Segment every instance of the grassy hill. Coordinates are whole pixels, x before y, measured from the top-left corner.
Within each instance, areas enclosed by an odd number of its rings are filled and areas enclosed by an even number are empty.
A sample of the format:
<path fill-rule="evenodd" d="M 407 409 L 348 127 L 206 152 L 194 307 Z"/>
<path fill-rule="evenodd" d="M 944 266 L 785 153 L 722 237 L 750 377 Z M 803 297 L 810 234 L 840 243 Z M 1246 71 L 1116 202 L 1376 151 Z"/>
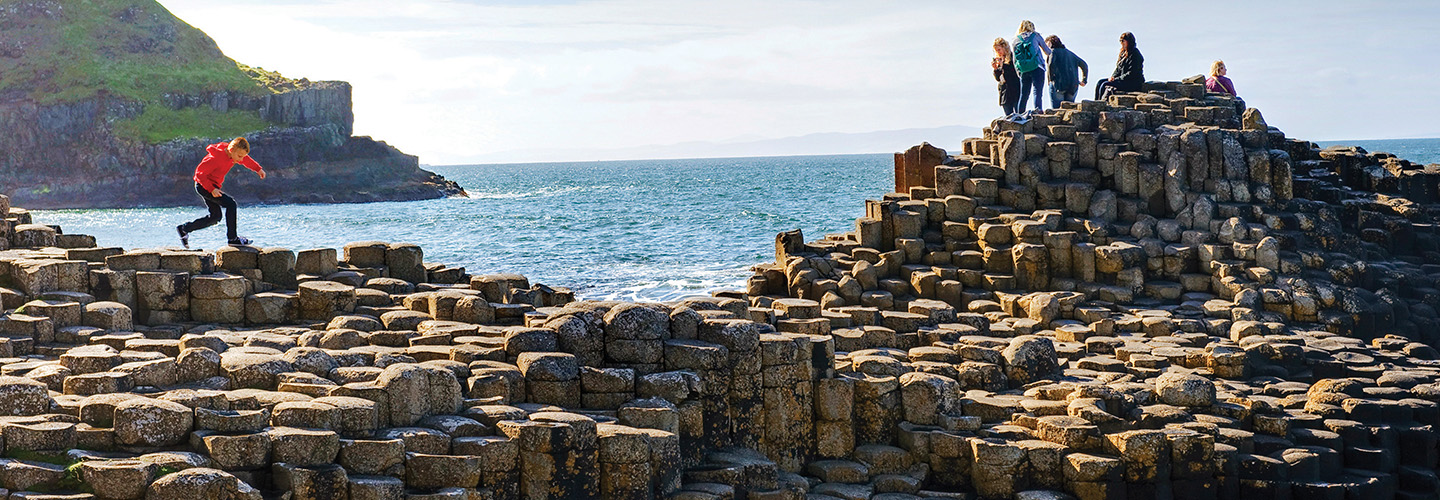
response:
<path fill-rule="evenodd" d="M 217 112 L 205 106 L 176 110 L 162 104 L 165 94 L 195 95 L 223 90 L 258 97 L 304 84 L 277 74 L 239 64 L 222 53 L 211 37 L 179 19 L 154 0 L 0 0 L 0 75 L 0 101 L 26 97 L 42 105 L 77 101 L 105 95 L 146 103 L 145 110 L 138 118 L 113 124 L 117 138 L 155 143 L 181 138 L 231 136 L 265 128 L 268 124 L 254 111 Z"/>

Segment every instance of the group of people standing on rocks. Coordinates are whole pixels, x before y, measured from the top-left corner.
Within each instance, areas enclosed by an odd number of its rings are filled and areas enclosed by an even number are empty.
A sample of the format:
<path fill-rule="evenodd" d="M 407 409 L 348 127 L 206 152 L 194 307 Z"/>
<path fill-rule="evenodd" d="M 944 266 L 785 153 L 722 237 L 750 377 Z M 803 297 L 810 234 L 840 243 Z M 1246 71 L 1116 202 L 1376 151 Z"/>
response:
<path fill-rule="evenodd" d="M 995 39 L 992 46 L 995 56 L 992 60 L 992 71 L 998 85 L 1000 104 L 1007 116 L 1026 113 L 1028 100 L 1033 94 L 1035 111 L 1044 110 L 1043 98 L 1047 81 L 1050 89 L 1051 108 L 1058 108 L 1061 102 L 1075 102 L 1080 87 L 1087 85 L 1089 69 L 1085 61 L 1067 48 L 1057 35 L 1041 37 L 1030 20 L 1023 20 L 1012 42 L 1002 37 Z M 1144 71 L 1144 57 L 1138 48 L 1133 33 L 1125 32 L 1119 36 L 1120 49 L 1115 69 L 1110 77 L 1098 81 L 1095 87 L 1095 100 L 1101 100 L 1115 92 L 1140 92 L 1145 82 Z M 1226 76 L 1224 61 L 1215 61 L 1206 82 L 1207 91 L 1236 95 L 1233 84 Z"/>

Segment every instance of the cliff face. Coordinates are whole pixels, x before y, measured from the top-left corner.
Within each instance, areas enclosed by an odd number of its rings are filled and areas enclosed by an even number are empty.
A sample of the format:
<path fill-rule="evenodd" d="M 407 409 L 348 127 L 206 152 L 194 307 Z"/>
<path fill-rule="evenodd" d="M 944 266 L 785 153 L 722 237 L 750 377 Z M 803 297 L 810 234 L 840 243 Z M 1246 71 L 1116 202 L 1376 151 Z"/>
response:
<path fill-rule="evenodd" d="M 425 199 L 464 194 L 457 184 L 419 168 L 418 159 L 370 137 L 354 137 L 349 83 L 292 80 L 239 66 L 219 52 L 209 37 L 180 21 L 152 0 L 96 0 L 80 3 L 0 0 L 0 139 L 0 191 L 11 193 L 16 202 L 34 208 L 81 208 L 182 205 L 196 202 L 191 177 L 208 144 L 242 134 L 252 141 L 253 156 L 271 175 L 263 182 L 242 167 L 233 172 L 226 184 L 242 203 L 358 202 Z M 261 81 L 264 75 L 281 81 Z"/>
<path fill-rule="evenodd" d="M 72 103 L 41 105 L 27 99 L 0 101 L 0 189 L 12 193 L 16 203 L 35 208 L 99 208 L 184 205 L 196 202 L 191 179 L 194 167 L 205 154 L 205 146 L 225 138 L 190 139 L 151 144 L 116 138 L 109 124 L 141 114 L 147 104 L 111 97 L 99 97 Z M 226 112 L 255 111 L 281 125 L 247 135 L 252 144 L 254 158 L 268 170 L 264 181 L 238 166 L 225 184 L 243 202 L 278 203 L 336 203 L 427 199 L 464 194 L 458 185 L 419 167 L 417 158 L 368 137 L 353 137 L 349 85 L 343 82 L 322 82 L 312 88 L 256 98 L 220 92 L 207 95 L 173 96 L 164 105 L 185 109 L 195 104 Z"/>
<path fill-rule="evenodd" d="M 352 112 L 351 87 L 347 82 L 335 81 L 305 82 L 302 87 L 260 96 L 255 96 L 241 92 L 219 91 L 194 94 L 165 94 L 160 98 L 164 106 L 175 111 L 192 108 L 206 108 L 218 112 L 254 112 L 268 122 L 300 127 L 305 127 L 326 124 L 335 124 L 346 135 L 351 135 L 354 117 Z"/>

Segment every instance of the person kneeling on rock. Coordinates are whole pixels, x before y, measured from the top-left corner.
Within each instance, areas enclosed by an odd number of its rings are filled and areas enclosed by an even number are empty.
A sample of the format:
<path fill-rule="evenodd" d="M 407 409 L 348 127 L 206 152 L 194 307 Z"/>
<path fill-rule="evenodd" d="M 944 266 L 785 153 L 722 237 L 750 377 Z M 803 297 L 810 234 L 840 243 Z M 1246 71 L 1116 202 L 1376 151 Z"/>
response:
<path fill-rule="evenodd" d="M 225 176 L 234 165 L 238 163 L 257 173 L 262 180 L 267 176 L 264 169 L 249 156 L 250 146 L 245 137 L 238 137 L 231 141 L 213 144 L 205 148 L 208 154 L 197 166 L 193 177 L 196 191 L 202 198 L 209 211 L 208 215 L 177 227 L 177 231 L 184 247 L 189 248 L 189 234 L 197 230 L 212 226 L 220 221 L 223 206 L 227 229 L 228 242 L 232 245 L 249 245 L 251 240 L 237 236 L 236 215 L 237 205 L 233 198 L 221 191 Z"/>

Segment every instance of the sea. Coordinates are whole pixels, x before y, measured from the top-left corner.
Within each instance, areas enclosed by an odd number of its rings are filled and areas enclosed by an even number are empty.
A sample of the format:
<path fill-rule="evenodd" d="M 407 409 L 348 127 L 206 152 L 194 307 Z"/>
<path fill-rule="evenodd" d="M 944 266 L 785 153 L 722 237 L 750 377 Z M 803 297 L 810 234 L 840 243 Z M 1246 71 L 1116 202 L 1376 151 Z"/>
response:
<path fill-rule="evenodd" d="M 232 193 L 240 201 L 239 228 L 258 245 L 300 249 L 344 246 L 347 242 L 375 240 L 421 244 L 427 261 L 465 267 L 472 274 L 519 272 L 535 283 L 571 288 L 582 299 L 664 301 L 726 289 L 742 289 L 753 265 L 773 260 L 775 234 L 800 228 L 808 240 L 853 229 L 854 219 L 864 214 L 864 199 L 875 199 L 894 188 L 892 154 L 847 155 L 434 166 L 425 167 L 463 185 L 470 197 L 407 202 L 316 205 L 246 205 L 243 192 Z M 198 198 L 195 207 L 35 211 L 36 222 L 61 226 L 64 232 L 94 235 L 100 245 L 130 248 L 174 247 L 179 243 L 173 227 L 206 213 Z M 1440 138 L 1323 142 L 1361 146 L 1370 151 L 1387 151 L 1421 164 L 1440 162 Z M 224 245 L 224 227 L 218 226 L 192 234 L 192 246 L 212 248 Z"/>

